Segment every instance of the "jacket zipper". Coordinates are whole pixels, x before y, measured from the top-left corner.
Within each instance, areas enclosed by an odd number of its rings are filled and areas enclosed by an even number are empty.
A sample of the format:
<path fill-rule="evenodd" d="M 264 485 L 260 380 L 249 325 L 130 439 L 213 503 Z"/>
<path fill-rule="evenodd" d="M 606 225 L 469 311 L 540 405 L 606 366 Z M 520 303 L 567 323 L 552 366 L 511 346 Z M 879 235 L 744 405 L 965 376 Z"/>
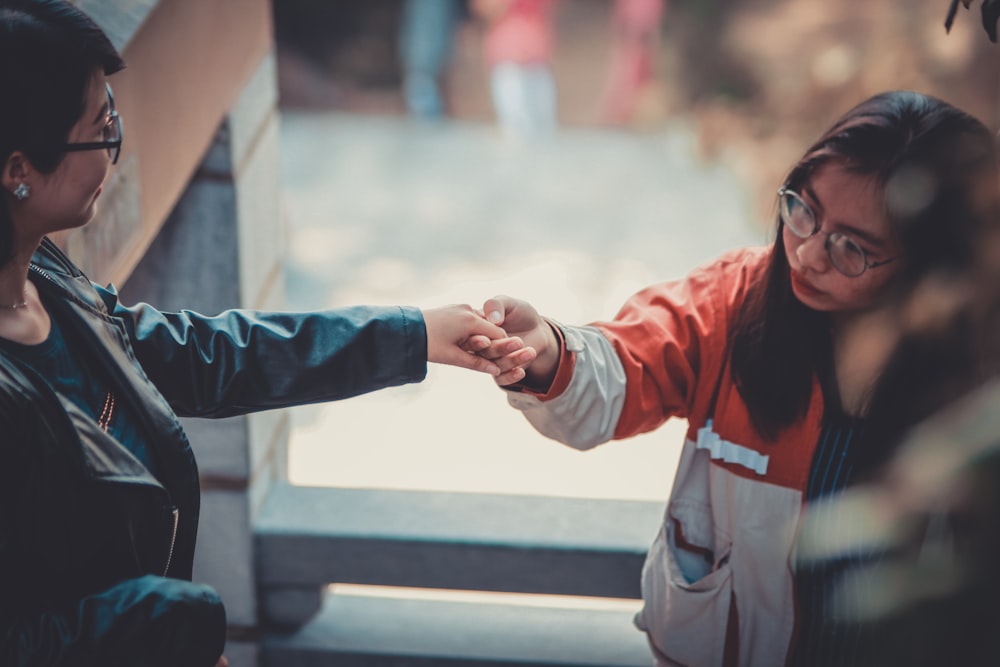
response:
<path fill-rule="evenodd" d="M 175 507 L 172 508 L 173 524 L 169 548 L 165 568 L 164 566 L 163 576 L 167 576 L 172 561 L 179 522 L 179 509 Z"/>
<path fill-rule="evenodd" d="M 43 277 L 58 287 L 58 284 L 45 270 L 38 267 L 33 264 L 29 264 L 29 268 L 39 275 Z"/>

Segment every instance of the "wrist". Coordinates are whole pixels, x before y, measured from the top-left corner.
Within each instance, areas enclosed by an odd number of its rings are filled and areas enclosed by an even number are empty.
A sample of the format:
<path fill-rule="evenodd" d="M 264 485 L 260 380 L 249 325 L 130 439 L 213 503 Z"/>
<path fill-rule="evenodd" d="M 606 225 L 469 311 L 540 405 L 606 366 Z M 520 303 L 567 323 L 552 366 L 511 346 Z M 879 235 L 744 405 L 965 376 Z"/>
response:
<path fill-rule="evenodd" d="M 555 324 L 546 319 L 543 331 L 543 343 L 536 347 L 539 356 L 525 369 L 526 373 L 524 383 L 534 389 L 548 390 L 558 369 L 562 353 L 563 341 L 558 329 Z"/>

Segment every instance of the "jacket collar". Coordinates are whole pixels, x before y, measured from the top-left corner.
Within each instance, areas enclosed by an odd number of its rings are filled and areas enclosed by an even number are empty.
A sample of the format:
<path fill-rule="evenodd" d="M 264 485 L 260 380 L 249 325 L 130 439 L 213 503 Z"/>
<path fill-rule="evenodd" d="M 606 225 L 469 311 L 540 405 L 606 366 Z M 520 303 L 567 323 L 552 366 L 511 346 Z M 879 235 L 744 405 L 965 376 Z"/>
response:
<path fill-rule="evenodd" d="M 49 238 L 45 237 L 37 250 L 34 254 L 29 268 L 37 276 L 41 277 L 49 284 L 60 288 L 63 293 L 61 296 L 68 296 L 79 305 L 96 311 L 107 316 L 107 306 L 99 299 L 89 280 Z"/>

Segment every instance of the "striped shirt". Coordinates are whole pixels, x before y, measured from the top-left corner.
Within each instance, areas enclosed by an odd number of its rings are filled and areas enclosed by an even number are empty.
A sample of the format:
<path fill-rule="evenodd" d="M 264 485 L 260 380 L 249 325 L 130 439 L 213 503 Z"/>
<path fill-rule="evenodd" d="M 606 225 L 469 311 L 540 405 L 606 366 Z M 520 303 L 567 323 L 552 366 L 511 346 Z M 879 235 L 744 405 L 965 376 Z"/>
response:
<path fill-rule="evenodd" d="M 849 666 L 863 663 L 865 635 L 860 625 L 843 622 L 844 616 L 850 612 L 844 605 L 857 601 L 841 587 L 844 575 L 872 562 L 873 554 L 869 552 L 849 552 L 839 556 L 822 560 L 797 563 L 795 577 L 796 601 L 799 619 L 794 650 L 790 664 L 796 667 Z M 842 491 L 850 484 L 854 471 L 855 447 L 863 427 L 862 420 L 839 413 L 826 416 L 812 463 L 806 491 L 807 505 Z M 845 525 L 842 514 L 827 527 L 829 533 L 848 537 L 853 525 Z M 831 525 L 836 520 L 839 525 Z"/>

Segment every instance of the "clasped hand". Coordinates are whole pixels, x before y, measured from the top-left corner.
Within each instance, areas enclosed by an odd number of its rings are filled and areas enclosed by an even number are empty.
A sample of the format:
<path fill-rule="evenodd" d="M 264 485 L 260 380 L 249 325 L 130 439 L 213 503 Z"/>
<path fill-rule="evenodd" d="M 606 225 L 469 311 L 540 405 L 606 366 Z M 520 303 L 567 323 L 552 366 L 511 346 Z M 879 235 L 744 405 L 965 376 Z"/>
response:
<path fill-rule="evenodd" d="M 521 337 L 509 335 L 503 328 L 490 321 L 480 312 L 467 305 L 451 305 L 451 306 L 422 310 L 427 331 L 428 361 L 456 366 L 490 374 L 501 387 L 521 381 L 525 375 L 524 368 L 536 358 L 535 348 L 527 345 Z"/>
<path fill-rule="evenodd" d="M 428 335 L 428 361 L 454 365 L 491 374 L 498 385 L 505 386 L 523 381 L 533 388 L 545 391 L 550 386 L 558 366 L 561 347 L 552 325 L 538 313 L 530 303 L 507 296 L 497 296 L 486 301 L 480 312 L 468 306 L 449 306 L 424 311 Z"/>

